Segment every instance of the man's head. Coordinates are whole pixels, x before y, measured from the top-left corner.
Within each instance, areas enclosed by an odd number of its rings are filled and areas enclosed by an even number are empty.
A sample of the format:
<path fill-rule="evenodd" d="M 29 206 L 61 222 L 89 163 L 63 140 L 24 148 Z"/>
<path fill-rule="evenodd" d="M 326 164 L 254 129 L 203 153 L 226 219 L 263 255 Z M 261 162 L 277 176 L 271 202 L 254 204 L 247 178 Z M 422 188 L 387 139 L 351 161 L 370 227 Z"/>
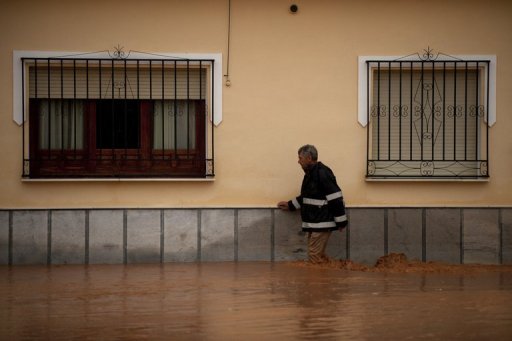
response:
<path fill-rule="evenodd" d="M 318 157 L 318 152 L 316 148 L 312 145 L 307 144 L 298 149 L 298 162 L 301 166 L 303 170 L 307 170 L 313 165 L 317 163 Z"/>

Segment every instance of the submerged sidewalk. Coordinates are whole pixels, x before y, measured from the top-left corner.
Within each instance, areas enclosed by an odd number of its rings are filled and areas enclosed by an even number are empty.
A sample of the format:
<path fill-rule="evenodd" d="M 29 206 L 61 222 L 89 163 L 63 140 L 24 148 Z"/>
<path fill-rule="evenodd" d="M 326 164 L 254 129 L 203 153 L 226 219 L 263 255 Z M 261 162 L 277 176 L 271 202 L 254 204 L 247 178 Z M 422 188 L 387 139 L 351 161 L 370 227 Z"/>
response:
<path fill-rule="evenodd" d="M 67 340 L 71 339 L 106 340 L 226 340 L 365 339 L 393 340 L 409 338 L 442 339 L 478 339 L 509 340 L 512 335 L 512 271 L 507 267 L 469 273 L 444 271 L 434 272 L 397 273 L 390 271 L 349 271 L 335 267 L 310 265 L 302 262 L 226 262 L 222 263 L 175 263 L 140 265 L 81 265 L 0 267 L 0 340 Z"/>

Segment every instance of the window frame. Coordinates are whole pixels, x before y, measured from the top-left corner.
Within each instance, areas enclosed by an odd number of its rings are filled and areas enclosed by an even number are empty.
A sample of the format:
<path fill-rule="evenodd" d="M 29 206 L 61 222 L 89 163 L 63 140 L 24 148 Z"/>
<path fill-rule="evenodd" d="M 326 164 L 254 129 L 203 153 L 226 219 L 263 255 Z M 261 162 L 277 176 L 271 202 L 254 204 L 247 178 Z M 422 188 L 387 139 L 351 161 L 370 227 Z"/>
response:
<path fill-rule="evenodd" d="M 484 118 L 484 123 L 490 127 L 496 122 L 496 100 L 495 96 L 496 76 L 496 56 L 490 55 L 468 55 L 448 56 L 444 55 L 442 59 L 433 58 L 430 54 L 423 58 L 417 54 L 405 57 L 393 56 L 359 56 L 358 99 L 358 120 L 361 125 L 367 129 L 367 152 L 366 181 L 401 181 L 406 180 L 421 181 L 425 180 L 430 181 L 474 180 L 479 181 L 487 181 L 489 174 L 489 146 L 487 141 L 486 148 L 487 146 L 486 160 L 480 167 L 484 167 L 480 175 L 472 176 L 462 176 L 458 175 L 448 176 L 438 176 L 430 174 L 430 170 L 425 171 L 425 174 L 410 176 L 376 174 L 371 168 L 376 164 L 370 165 L 370 161 L 374 159 L 371 155 L 371 150 L 373 147 L 370 132 L 372 128 L 370 124 L 371 107 L 370 104 L 373 100 L 373 88 L 375 80 L 371 79 L 374 72 L 378 68 L 371 65 L 385 65 L 389 62 L 390 68 L 392 63 L 397 63 L 401 62 L 408 64 L 417 63 L 432 63 L 433 68 L 435 62 L 464 63 L 468 61 L 481 63 L 485 72 L 481 72 L 486 77 L 482 82 L 486 85 L 485 97 L 482 103 L 487 111 L 488 115 Z"/>
<path fill-rule="evenodd" d="M 101 148 L 98 144 L 97 108 L 98 102 L 106 99 L 95 99 L 83 100 L 83 148 L 66 148 L 60 147 L 44 148 L 40 147 L 40 119 L 39 104 L 48 99 L 34 98 L 30 100 L 30 114 L 29 123 L 30 144 L 31 178 L 46 178 L 59 177 L 59 173 L 67 173 L 69 178 L 93 176 L 114 177 L 119 176 L 124 177 L 144 176 L 146 172 L 166 173 L 170 176 L 177 174 L 181 176 L 201 176 L 205 169 L 199 161 L 205 159 L 206 154 L 204 133 L 205 129 L 204 107 L 201 106 L 201 100 L 190 100 L 196 103 L 194 114 L 196 118 L 194 128 L 195 132 L 194 141 L 195 148 L 186 149 L 182 148 L 163 149 L 154 147 L 154 103 L 160 100 L 137 100 L 139 125 L 137 138 L 140 139 L 138 148 L 110 146 Z M 165 167 L 169 162 L 173 163 L 173 168 Z"/>
<path fill-rule="evenodd" d="M 213 178 L 215 174 L 213 166 L 214 149 L 213 142 L 214 127 L 222 122 L 222 54 L 184 54 L 170 53 L 153 55 L 142 53 L 129 53 L 129 59 L 158 60 L 167 57 L 174 59 L 190 59 L 201 60 L 211 63 L 208 67 L 205 63 L 209 78 L 206 83 L 208 103 L 204 106 L 199 105 L 206 116 L 203 121 L 199 118 L 196 129 L 207 130 L 211 125 L 211 132 L 205 131 L 206 137 L 201 134 L 196 135 L 196 141 L 197 153 L 209 158 L 201 171 L 183 172 L 178 171 L 174 174 L 170 174 L 155 177 L 160 179 L 177 180 L 192 178 Z M 28 143 L 37 141 L 33 128 L 26 131 L 24 125 L 29 117 L 34 114 L 33 102 L 29 97 L 28 66 L 25 65 L 24 60 L 43 58 L 96 59 L 108 59 L 116 60 L 107 53 L 85 53 L 26 51 L 13 51 L 13 120 L 23 127 L 23 155 L 33 156 L 35 152 L 35 143 Z M 151 154 L 160 155 L 164 159 L 166 154 L 180 153 L 175 149 L 170 153 L 153 150 L 153 143 L 151 134 L 153 129 L 153 115 L 151 111 L 146 123 L 140 121 L 141 138 L 146 139 L 145 146 Z M 84 143 L 83 150 L 77 153 L 91 154 L 91 146 L 97 145 L 90 135 L 95 130 L 90 127 L 93 115 L 84 115 L 84 130 L 88 129 L 90 133 L 84 132 Z M 117 178 L 126 178 L 133 180 L 139 177 L 144 180 L 154 177 L 141 173 L 140 175 L 134 174 L 127 175 L 109 174 L 95 174 L 91 176 L 77 176 L 82 179 Z M 23 157 L 22 180 L 39 179 L 36 173 L 32 175 L 25 156 Z M 54 178 L 46 176 L 40 177 L 47 179 L 75 179 L 75 175 L 67 175 Z M 91 111 L 90 107 L 95 105 L 93 100 L 87 100 L 86 111 Z M 129 151 L 121 149 L 112 153 L 128 155 Z M 152 107 L 151 101 L 156 101 L 160 99 L 147 100 L 139 99 L 140 103 L 146 102 Z M 205 124 L 207 117 L 210 122 L 206 128 Z M 145 149 L 141 145 L 139 149 Z"/>

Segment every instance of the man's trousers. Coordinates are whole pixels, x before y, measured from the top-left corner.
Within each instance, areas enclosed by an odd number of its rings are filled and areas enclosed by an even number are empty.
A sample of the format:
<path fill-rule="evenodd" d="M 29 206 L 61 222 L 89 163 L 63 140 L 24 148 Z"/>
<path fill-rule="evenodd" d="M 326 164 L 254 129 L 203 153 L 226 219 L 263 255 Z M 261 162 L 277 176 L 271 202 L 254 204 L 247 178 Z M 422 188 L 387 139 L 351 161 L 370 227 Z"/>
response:
<path fill-rule="evenodd" d="M 325 250 L 327 245 L 328 240 L 331 234 L 331 231 L 327 231 L 323 232 L 308 232 L 308 249 L 309 261 L 313 263 L 320 263 L 329 261 L 329 257 L 325 254 Z"/>

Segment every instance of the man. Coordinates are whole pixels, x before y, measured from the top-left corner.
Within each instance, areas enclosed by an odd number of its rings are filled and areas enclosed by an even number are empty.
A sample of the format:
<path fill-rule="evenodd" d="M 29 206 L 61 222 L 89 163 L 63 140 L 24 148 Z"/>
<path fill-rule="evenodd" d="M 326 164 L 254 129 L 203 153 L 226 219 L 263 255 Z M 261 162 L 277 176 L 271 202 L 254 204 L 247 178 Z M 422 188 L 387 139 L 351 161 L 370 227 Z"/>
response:
<path fill-rule="evenodd" d="M 305 173 L 302 184 L 300 196 L 287 202 L 283 200 L 277 204 L 279 208 L 286 211 L 290 211 L 301 210 L 302 224 L 302 231 L 307 232 L 308 240 L 308 249 L 309 261 L 313 263 L 319 263 L 328 261 L 329 259 L 325 252 L 326 246 L 329 238 L 332 231 L 341 230 L 348 225 L 342 192 L 331 169 L 322 163 L 318 161 L 318 153 L 316 148 L 312 145 L 304 145 L 298 151 L 298 162 Z"/>

